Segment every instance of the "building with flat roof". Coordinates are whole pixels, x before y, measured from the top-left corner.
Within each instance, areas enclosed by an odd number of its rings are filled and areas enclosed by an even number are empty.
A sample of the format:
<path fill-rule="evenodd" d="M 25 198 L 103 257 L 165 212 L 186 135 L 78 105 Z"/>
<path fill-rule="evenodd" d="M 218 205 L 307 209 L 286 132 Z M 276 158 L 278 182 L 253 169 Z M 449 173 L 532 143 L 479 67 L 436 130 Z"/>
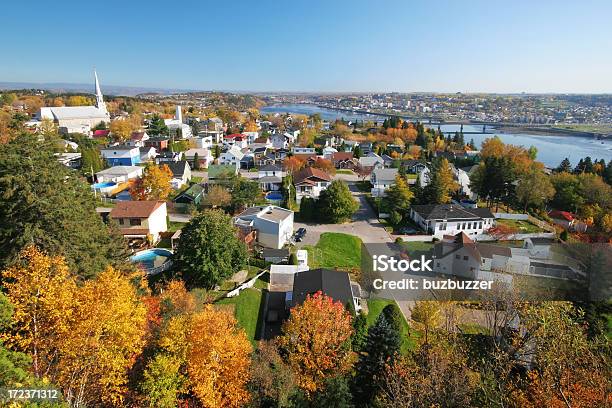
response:
<path fill-rule="evenodd" d="M 257 231 L 257 243 L 263 247 L 281 249 L 284 245 L 289 243 L 293 234 L 293 225 L 294 215 L 293 211 L 272 205 L 260 206 L 250 207 L 245 210 L 235 218 L 235 225 L 242 229 L 251 229 Z"/>

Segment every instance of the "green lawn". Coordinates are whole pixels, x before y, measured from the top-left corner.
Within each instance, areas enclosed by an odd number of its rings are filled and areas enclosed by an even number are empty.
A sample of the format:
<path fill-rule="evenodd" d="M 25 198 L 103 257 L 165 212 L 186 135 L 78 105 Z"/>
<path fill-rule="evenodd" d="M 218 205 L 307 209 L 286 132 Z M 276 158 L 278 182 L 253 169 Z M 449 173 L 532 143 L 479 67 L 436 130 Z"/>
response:
<path fill-rule="evenodd" d="M 369 311 L 366 317 L 368 327 L 373 325 L 382 311 L 387 305 L 395 303 L 395 301 L 393 300 L 378 298 L 374 298 L 367 301 Z M 417 340 L 420 336 L 419 332 L 411 329 L 405 319 L 403 319 L 401 332 L 402 342 L 401 350 L 403 354 L 415 348 Z"/>
<path fill-rule="evenodd" d="M 402 247 L 407 249 L 411 256 L 427 255 L 433 250 L 434 244 L 430 242 L 402 242 Z"/>
<path fill-rule="evenodd" d="M 418 176 L 418 174 L 406 174 L 406 178 L 408 179 L 412 179 L 416 180 Z"/>
<path fill-rule="evenodd" d="M 362 240 L 355 236 L 341 233 L 323 233 L 315 246 L 305 246 L 304 249 L 308 250 L 310 268 L 313 269 L 322 267 L 333 268 L 337 267 L 341 269 L 360 269 L 361 263 L 361 248 Z"/>
<path fill-rule="evenodd" d="M 355 174 L 352 170 L 344 169 L 338 169 L 337 171 L 336 169 L 336 174 L 346 174 L 351 175 Z"/>
<path fill-rule="evenodd" d="M 229 305 L 233 306 L 234 314 L 239 324 L 245 331 L 252 344 L 255 345 L 262 298 L 262 294 L 261 290 L 250 288 L 240 292 L 239 296 L 231 298 L 224 298 L 217 302 L 218 305 Z"/>
<path fill-rule="evenodd" d="M 519 233 L 534 233 L 545 232 L 541 228 L 527 221 L 521 220 L 496 219 L 496 223 L 509 226 L 517 229 Z"/>
<path fill-rule="evenodd" d="M 360 191 L 365 192 L 370 192 L 372 187 L 372 184 L 368 181 L 358 181 L 356 184 L 356 185 Z"/>
<path fill-rule="evenodd" d="M 186 224 L 186 223 L 170 221 L 168 221 L 167 224 L 168 231 L 173 233 L 183 228 Z"/>

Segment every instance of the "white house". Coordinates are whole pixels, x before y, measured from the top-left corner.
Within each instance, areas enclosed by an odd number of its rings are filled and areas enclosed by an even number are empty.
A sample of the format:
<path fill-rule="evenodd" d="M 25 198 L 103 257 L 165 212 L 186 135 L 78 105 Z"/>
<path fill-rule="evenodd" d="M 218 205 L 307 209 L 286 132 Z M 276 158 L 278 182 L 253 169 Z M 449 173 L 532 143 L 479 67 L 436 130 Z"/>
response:
<path fill-rule="evenodd" d="M 456 168 L 451 162 L 450 167 L 453 174 L 453 177 L 459 186 L 459 193 L 463 194 L 471 199 L 475 199 L 476 195 L 470 188 L 470 174 L 472 174 L 472 171 L 466 169 Z M 422 167 L 419 172 L 419 176 L 420 186 L 424 187 L 428 185 L 430 181 L 430 171 L 428 167 Z"/>
<path fill-rule="evenodd" d="M 271 143 L 273 148 L 278 149 L 286 149 L 289 147 L 289 143 L 286 137 L 283 135 L 279 133 L 274 133 L 276 134 L 272 134 L 269 138 L 270 142 Z"/>
<path fill-rule="evenodd" d="M 371 151 L 368 155 L 360 157 L 358 161 L 359 161 L 359 165 L 364 168 L 384 168 L 384 161 L 381 156 L 378 155 L 372 152 Z"/>
<path fill-rule="evenodd" d="M 226 151 L 222 153 L 219 158 L 219 164 L 224 165 L 232 165 L 239 169 L 240 167 L 240 160 L 244 157 L 244 153 L 237 146 L 233 146 Z"/>
<path fill-rule="evenodd" d="M 323 152 L 323 157 L 328 160 L 331 160 L 334 154 L 339 152 L 337 150 L 337 149 L 328 146 L 324 148 L 323 147 L 322 154 Z"/>
<path fill-rule="evenodd" d="M 132 146 L 142 147 L 145 146 L 145 142 L 150 139 L 149 135 L 144 131 L 139 131 L 141 132 L 133 132 L 130 137 L 130 140 L 125 144 Z"/>
<path fill-rule="evenodd" d="M 151 201 L 119 201 L 110 213 L 110 218 L 118 223 L 121 234 L 126 238 L 137 238 L 146 239 L 150 237 L 151 241 L 155 242 L 159 241 L 161 232 L 167 231 L 167 210 L 165 202 Z"/>
<path fill-rule="evenodd" d="M 213 136 L 209 135 L 203 135 L 196 137 L 192 138 L 192 142 L 193 141 L 196 148 L 200 148 L 209 149 L 212 147 L 213 143 Z"/>
<path fill-rule="evenodd" d="M 239 148 L 240 149 L 245 148 L 247 145 L 247 137 L 243 134 L 229 134 L 231 135 L 226 135 L 223 140 L 223 144 L 226 146 L 231 147 L 235 146 Z"/>
<path fill-rule="evenodd" d="M 254 143 L 255 139 L 256 139 L 259 137 L 259 133 L 255 131 L 253 132 L 243 132 L 243 133 L 246 137 L 246 142 L 247 144 L 251 144 Z"/>
<path fill-rule="evenodd" d="M 174 189 L 178 189 L 185 185 L 190 181 L 192 177 L 191 172 L 191 168 L 188 161 L 180 161 L 178 162 L 166 163 L 162 165 L 167 165 L 172 173 L 172 178 L 170 183 Z"/>
<path fill-rule="evenodd" d="M 139 166 L 115 166 L 99 171 L 101 172 L 96 173 L 96 179 L 98 183 L 103 183 L 110 182 L 119 183 L 126 182 L 130 180 L 138 178 L 142 176 L 144 167 Z"/>
<path fill-rule="evenodd" d="M 289 243 L 293 234 L 293 226 L 294 212 L 277 206 L 268 205 L 266 206 L 249 207 L 235 218 L 235 224 L 242 228 L 250 228 L 257 231 L 257 242 L 264 247 L 280 249 L 285 245 Z"/>
<path fill-rule="evenodd" d="M 494 217 L 489 208 L 465 208 L 457 204 L 430 204 L 426 205 L 413 205 L 410 209 L 410 216 L 413 221 L 429 234 L 431 234 L 436 238 L 440 239 L 445 235 L 455 235 L 461 232 L 476 238 L 494 226 Z"/>
<path fill-rule="evenodd" d="M 295 154 L 316 154 L 316 149 L 313 147 L 305 147 L 296 146 L 292 147 L 292 153 Z"/>
<path fill-rule="evenodd" d="M 133 166 L 141 162 L 140 152 L 139 147 L 136 146 L 120 145 L 104 147 L 101 151 L 101 156 L 105 159 L 109 166 Z"/>
<path fill-rule="evenodd" d="M 296 189 L 296 201 L 300 202 L 302 197 L 307 196 L 313 198 L 318 198 L 321 192 L 326 189 L 331 184 L 332 180 L 329 174 L 325 173 L 324 171 L 317 168 L 307 167 L 293 175 L 294 184 Z"/>
<path fill-rule="evenodd" d="M 387 189 L 395 183 L 395 179 L 398 173 L 398 169 L 392 168 L 377 168 L 372 171 L 371 177 L 371 182 L 373 186 L 371 190 L 372 197 L 383 197 Z"/>

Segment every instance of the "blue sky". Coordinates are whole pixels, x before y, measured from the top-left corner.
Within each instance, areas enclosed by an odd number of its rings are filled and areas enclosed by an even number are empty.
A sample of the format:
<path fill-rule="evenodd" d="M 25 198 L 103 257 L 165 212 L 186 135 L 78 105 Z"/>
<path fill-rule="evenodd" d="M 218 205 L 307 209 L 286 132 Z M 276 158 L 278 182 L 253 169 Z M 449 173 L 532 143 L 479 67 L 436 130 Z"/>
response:
<path fill-rule="evenodd" d="M 302 1 L 128 1 L 7 1 L 2 5 L 0 29 L 0 81 L 55 82 L 91 83 L 91 68 L 96 65 L 102 84 L 130 86 L 228 90 L 276 91 L 348 91 L 531 92 L 612 92 L 612 2 L 608 1 L 409 1 L 314 0 Z"/>

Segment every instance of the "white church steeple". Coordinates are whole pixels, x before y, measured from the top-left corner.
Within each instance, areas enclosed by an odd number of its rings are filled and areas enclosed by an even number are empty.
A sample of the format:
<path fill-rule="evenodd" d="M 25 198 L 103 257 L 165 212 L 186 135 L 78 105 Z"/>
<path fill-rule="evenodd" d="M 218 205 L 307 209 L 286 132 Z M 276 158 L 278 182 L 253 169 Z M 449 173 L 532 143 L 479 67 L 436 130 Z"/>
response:
<path fill-rule="evenodd" d="M 106 107 L 100 88 L 96 70 L 94 68 L 95 85 L 96 105 L 96 107 L 102 110 L 106 111 Z"/>

